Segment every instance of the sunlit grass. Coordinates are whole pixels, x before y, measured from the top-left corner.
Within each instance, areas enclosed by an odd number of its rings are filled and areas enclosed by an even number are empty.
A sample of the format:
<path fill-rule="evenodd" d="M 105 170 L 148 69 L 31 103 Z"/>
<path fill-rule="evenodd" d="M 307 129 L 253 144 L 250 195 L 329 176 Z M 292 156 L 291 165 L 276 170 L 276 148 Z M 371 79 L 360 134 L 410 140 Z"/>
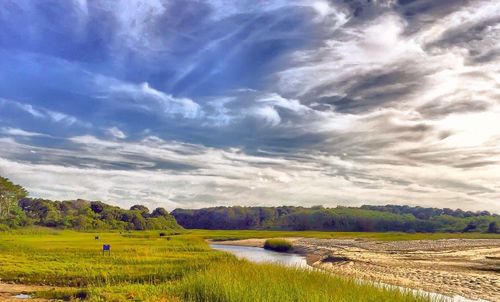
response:
<path fill-rule="evenodd" d="M 169 234 L 160 238 L 159 232 L 99 233 L 99 240 L 94 239 L 95 233 L 85 233 L 70 231 L 58 231 L 42 229 L 0 233 L 0 277 L 3 282 L 52 285 L 62 287 L 54 291 L 38 292 L 37 296 L 64 299 L 84 298 L 89 301 L 232 301 L 424 301 L 427 299 L 398 291 L 383 289 L 323 273 L 270 265 L 255 264 L 240 260 L 226 253 L 210 249 L 201 235 L 190 231 L 179 234 Z M 102 244 L 111 244 L 111 255 L 102 255 Z"/>
<path fill-rule="evenodd" d="M 276 251 L 281 252 L 287 252 L 291 250 L 292 250 L 292 245 L 289 241 L 282 239 L 267 239 L 264 244 L 264 248 L 267 249 Z"/>
<path fill-rule="evenodd" d="M 298 268 L 287 268 L 273 264 L 261 264 L 257 265 L 242 261 L 229 261 L 208 268 L 199 273 L 190 275 L 181 282 L 180 288 L 180 295 L 184 300 L 197 302 L 204 301 L 246 302 L 261 301 L 302 301 L 306 302 L 337 301 L 428 301 L 427 297 L 415 297 L 412 293 L 379 288 L 367 284 L 363 285 L 351 279 L 336 277 L 323 272 L 306 270 Z"/>

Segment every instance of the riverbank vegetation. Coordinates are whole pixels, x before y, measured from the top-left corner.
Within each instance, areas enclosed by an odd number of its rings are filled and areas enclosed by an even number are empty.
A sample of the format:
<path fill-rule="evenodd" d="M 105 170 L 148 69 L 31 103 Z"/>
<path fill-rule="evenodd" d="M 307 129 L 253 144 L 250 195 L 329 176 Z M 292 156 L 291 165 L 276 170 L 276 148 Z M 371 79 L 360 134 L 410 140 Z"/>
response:
<path fill-rule="evenodd" d="M 291 251 L 293 247 L 291 242 L 288 241 L 283 239 L 269 239 L 265 241 L 264 246 L 265 249 L 271 250 L 279 252 L 287 252 Z"/>
<path fill-rule="evenodd" d="M 36 293 L 37 297 L 67 299 L 83 299 L 87 301 L 197 301 L 323 301 L 327 300 L 344 301 L 429 301 L 426 297 L 416 296 L 410 293 L 392 289 L 384 289 L 319 272 L 314 272 L 268 264 L 255 264 L 240 260 L 226 253 L 210 249 L 201 236 L 171 232 L 160 237 L 159 232 L 147 231 L 138 232 L 92 233 L 46 229 L 26 229 L 1 233 L 0 248 L 0 277 L 2 281 L 29 284 L 56 285 L 55 289 Z M 111 253 L 103 255 L 101 249 L 103 244 L 111 245 Z"/>

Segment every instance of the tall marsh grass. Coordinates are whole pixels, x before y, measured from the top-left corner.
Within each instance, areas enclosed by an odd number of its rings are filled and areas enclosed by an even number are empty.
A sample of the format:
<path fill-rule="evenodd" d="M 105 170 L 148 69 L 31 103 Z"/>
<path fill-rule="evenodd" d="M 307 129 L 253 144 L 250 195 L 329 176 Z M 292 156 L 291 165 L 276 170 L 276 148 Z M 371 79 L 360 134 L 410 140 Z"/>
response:
<path fill-rule="evenodd" d="M 375 287 L 374 285 L 363 284 L 347 278 L 336 277 L 326 273 L 295 268 L 289 268 L 274 264 L 255 264 L 244 261 L 227 261 L 208 268 L 196 274 L 190 275 L 183 279 L 178 289 L 180 297 L 186 301 L 197 302 L 211 301 L 218 302 L 252 302 L 256 301 L 309 302 L 335 301 L 339 302 L 376 301 L 428 301 L 427 297 L 417 297 L 408 292 L 403 292 Z"/>
<path fill-rule="evenodd" d="M 264 246 L 265 249 L 271 250 L 279 252 L 287 252 L 291 251 L 293 247 L 291 242 L 288 241 L 283 239 L 269 239 L 265 241 Z"/>
<path fill-rule="evenodd" d="M 202 237 L 192 233 L 172 235 L 168 239 L 155 233 L 124 234 L 114 233 L 99 233 L 99 240 L 95 240 L 95 233 L 84 233 L 69 231 L 52 232 L 45 230 L 30 232 L 8 232 L 0 234 L 0 279 L 4 282 L 53 285 L 63 287 L 55 290 L 37 293 L 39 297 L 66 299 L 84 299 L 88 301 L 193 301 L 197 302 L 274 301 L 428 301 L 423 297 L 418 297 L 392 289 L 385 289 L 357 283 L 351 280 L 332 276 L 328 274 L 278 266 L 255 264 L 237 259 L 230 254 L 210 249 Z M 111 244 L 111 254 L 102 256 L 102 244 Z"/>

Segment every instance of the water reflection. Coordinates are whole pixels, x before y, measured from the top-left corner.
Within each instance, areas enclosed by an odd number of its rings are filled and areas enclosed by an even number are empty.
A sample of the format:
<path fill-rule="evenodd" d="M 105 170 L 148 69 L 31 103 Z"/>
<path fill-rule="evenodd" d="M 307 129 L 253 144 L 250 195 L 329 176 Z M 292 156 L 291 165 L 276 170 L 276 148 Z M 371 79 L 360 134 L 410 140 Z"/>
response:
<path fill-rule="evenodd" d="M 233 254 L 239 258 L 246 259 L 253 262 L 262 263 L 278 263 L 282 265 L 294 267 L 299 267 L 304 268 L 311 269 L 311 267 L 307 265 L 306 259 L 302 256 L 296 254 L 282 253 L 272 251 L 257 247 L 237 246 L 217 244 L 211 244 L 211 247 L 217 250 L 225 251 Z"/>

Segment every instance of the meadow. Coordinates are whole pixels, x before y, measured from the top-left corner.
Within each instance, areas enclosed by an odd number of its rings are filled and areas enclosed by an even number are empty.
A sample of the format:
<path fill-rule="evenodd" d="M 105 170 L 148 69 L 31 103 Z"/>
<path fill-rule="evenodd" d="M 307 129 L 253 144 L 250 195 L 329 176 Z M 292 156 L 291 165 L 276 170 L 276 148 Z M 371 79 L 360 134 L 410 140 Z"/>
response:
<path fill-rule="evenodd" d="M 272 301 L 428 301 L 428 297 L 416 296 L 408 292 L 382 288 L 322 272 L 283 267 L 271 264 L 256 264 L 237 259 L 231 255 L 210 248 L 204 238 L 236 237 L 257 237 L 255 232 L 184 231 L 179 233 L 166 233 L 164 237 L 153 231 L 133 232 L 90 233 L 42 229 L 27 229 L 0 233 L 0 282 L 8 282 L 56 286 L 50 290 L 37 292 L 35 296 L 43 298 L 58 298 L 63 300 L 114 301 Z M 111 254 L 102 254 L 102 244 L 111 244 Z M 300 232 L 291 232 L 289 236 L 305 235 Z M 260 232 L 260 236 L 272 237 L 268 232 Z M 272 235 L 285 236 L 281 231 Z"/>

